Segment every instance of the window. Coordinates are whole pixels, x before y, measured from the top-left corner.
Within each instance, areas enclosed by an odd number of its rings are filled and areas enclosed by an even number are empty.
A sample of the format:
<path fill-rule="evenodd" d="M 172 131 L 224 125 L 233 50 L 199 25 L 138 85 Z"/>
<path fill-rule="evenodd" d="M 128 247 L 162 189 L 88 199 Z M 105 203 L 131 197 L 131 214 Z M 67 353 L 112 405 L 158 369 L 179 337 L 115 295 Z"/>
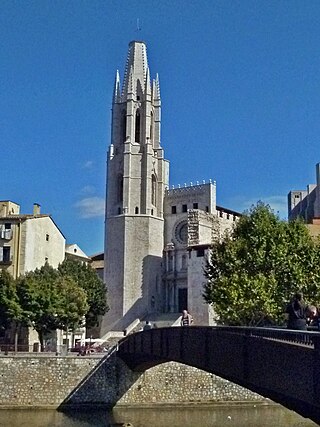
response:
<path fill-rule="evenodd" d="M 297 198 L 300 198 L 300 195 L 297 194 L 293 197 Z"/>
<path fill-rule="evenodd" d="M 193 209 L 198 209 L 198 203 L 193 203 Z"/>
<path fill-rule="evenodd" d="M 49 234 L 46 234 L 46 241 L 49 241 Z"/>
<path fill-rule="evenodd" d="M 198 249 L 197 252 L 197 257 L 203 257 L 204 255 L 204 249 Z"/>
<path fill-rule="evenodd" d="M 154 210 L 152 208 L 151 210 L 151 214 L 153 217 L 154 213 Z"/>
<path fill-rule="evenodd" d="M 8 263 L 6 262 L 10 262 L 10 247 L 8 246 L 4 246 L 3 249 L 3 262 Z"/>
<path fill-rule="evenodd" d="M 181 268 L 182 270 L 186 270 L 187 266 L 187 257 L 184 253 L 184 255 L 182 255 L 182 259 Z"/>
<path fill-rule="evenodd" d="M 157 182 L 156 177 L 153 173 L 152 178 L 152 198 L 151 202 L 155 207 L 156 205 L 156 190 L 157 184 L 156 186 Z"/>
<path fill-rule="evenodd" d="M 150 141 L 153 142 L 153 114 L 151 111 L 150 118 Z"/>
<path fill-rule="evenodd" d="M 11 228 L 11 223 L 5 223 L 5 228 L 6 230 L 10 230 Z"/>
<path fill-rule="evenodd" d="M 139 208 L 137 207 L 135 207 L 135 214 L 139 214 Z"/>
<path fill-rule="evenodd" d="M 209 212 L 209 206 L 206 206 L 206 212 Z"/>
<path fill-rule="evenodd" d="M 183 204 L 182 207 L 182 212 L 187 212 L 188 209 L 186 204 Z"/>
<path fill-rule="evenodd" d="M 118 215 L 122 214 L 121 213 L 121 209 L 122 208 L 118 207 Z"/>
<path fill-rule="evenodd" d="M 127 118 L 125 109 L 122 113 L 121 124 L 122 137 L 122 141 L 125 141 L 126 139 L 126 126 Z"/>
<path fill-rule="evenodd" d="M 171 206 L 171 212 L 172 214 L 176 214 L 177 213 L 176 206 Z"/>
<path fill-rule="evenodd" d="M 140 114 L 139 110 L 136 111 L 135 126 L 135 142 L 140 142 Z"/>

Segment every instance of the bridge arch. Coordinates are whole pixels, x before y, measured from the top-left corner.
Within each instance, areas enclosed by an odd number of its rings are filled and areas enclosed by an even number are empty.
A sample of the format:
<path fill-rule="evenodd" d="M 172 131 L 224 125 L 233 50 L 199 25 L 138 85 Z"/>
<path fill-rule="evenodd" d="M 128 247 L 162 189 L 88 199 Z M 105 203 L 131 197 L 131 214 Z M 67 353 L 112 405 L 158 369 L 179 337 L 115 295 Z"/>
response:
<path fill-rule="evenodd" d="M 175 327 L 154 329 L 130 335 L 119 342 L 118 355 L 133 371 L 144 371 L 158 364 L 173 361 L 178 362 L 204 370 L 224 378 L 272 400 L 318 423 L 320 422 L 320 332 L 306 332 L 261 328 L 223 327 L 192 327 Z"/>

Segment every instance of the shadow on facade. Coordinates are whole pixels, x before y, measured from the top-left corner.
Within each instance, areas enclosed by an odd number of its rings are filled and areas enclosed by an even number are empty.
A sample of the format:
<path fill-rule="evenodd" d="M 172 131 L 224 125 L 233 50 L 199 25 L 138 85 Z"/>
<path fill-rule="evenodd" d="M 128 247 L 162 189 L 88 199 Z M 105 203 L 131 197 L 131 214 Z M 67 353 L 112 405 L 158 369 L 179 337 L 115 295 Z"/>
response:
<path fill-rule="evenodd" d="M 118 331 L 123 331 L 137 319 L 143 320 L 147 320 L 148 315 L 153 314 L 162 307 L 161 286 L 161 278 L 162 258 L 160 257 L 148 255 L 142 260 L 141 277 L 141 283 L 136 285 L 136 290 L 130 290 L 129 285 L 124 283 L 125 292 L 126 292 L 125 298 L 132 301 L 129 308 L 124 310 L 125 312 L 124 316 L 116 322 L 112 329 Z M 133 296 L 135 291 L 136 295 L 130 298 L 130 291 Z"/>
<path fill-rule="evenodd" d="M 104 409 L 111 409 L 132 386 L 139 378 L 141 373 L 131 371 L 123 361 L 117 357 L 115 346 L 110 351 L 95 367 L 62 402 L 58 408 L 59 411 L 65 412 L 75 408 L 80 409 L 95 408 L 100 407 Z"/>

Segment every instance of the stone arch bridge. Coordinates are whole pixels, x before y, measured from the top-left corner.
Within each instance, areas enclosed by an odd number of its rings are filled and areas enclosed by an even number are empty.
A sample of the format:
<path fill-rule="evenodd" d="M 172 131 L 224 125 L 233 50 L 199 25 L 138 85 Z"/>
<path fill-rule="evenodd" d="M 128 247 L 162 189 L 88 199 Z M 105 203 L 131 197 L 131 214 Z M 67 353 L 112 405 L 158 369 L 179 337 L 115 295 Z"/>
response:
<path fill-rule="evenodd" d="M 320 332 L 305 332 L 268 328 L 226 327 L 205 327 L 191 326 L 189 327 L 175 327 L 154 329 L 130 335 L 119 342 L 117 354 L 133 371 L 143 371 L 158 364 L 170 361 L 175 361 L 198 368 L 217 375 L 249 389 L 282 405 L 320 424 Z"/>

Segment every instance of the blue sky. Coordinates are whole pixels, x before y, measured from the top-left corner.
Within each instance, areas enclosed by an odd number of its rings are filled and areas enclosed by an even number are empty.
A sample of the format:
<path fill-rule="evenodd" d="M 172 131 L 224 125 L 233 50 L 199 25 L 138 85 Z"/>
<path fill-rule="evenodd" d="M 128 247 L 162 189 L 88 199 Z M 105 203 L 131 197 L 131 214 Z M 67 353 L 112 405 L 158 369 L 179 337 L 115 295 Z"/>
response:
<path fill-rule="evenodd" d="M 133 38 L 147 42 L 151 78 L 159 72 L 162 101 L 162 145 L 170 162 L 170 183 L 175 185 L 211 179 L 217 181 L 217 203 L 227 208 L 242 211 L 259 200 L 267 202 L 282 215 L 286 216 L 286 196 L 291 189 L 305 189 L 306 185 L 315 182 L 315 164 L 320 161 L 319 148 L 320 122 L 320 1 L 173 0 L 0 0 L 0 135 L 2 158 L 0 173 L 0 199 L 18 202 L 23 213 L 30 213 L 34 202 L 41 204 L 42 213 L 50 213 L 70 243 L 77 243 L 89 255 L 103 250 L 106 153 L 110 140 L 110 112 L 114 75 L 118 67 L 123 77 L 128 44 Z M 137 18 L 141 29 L 137 31 Z"/>

